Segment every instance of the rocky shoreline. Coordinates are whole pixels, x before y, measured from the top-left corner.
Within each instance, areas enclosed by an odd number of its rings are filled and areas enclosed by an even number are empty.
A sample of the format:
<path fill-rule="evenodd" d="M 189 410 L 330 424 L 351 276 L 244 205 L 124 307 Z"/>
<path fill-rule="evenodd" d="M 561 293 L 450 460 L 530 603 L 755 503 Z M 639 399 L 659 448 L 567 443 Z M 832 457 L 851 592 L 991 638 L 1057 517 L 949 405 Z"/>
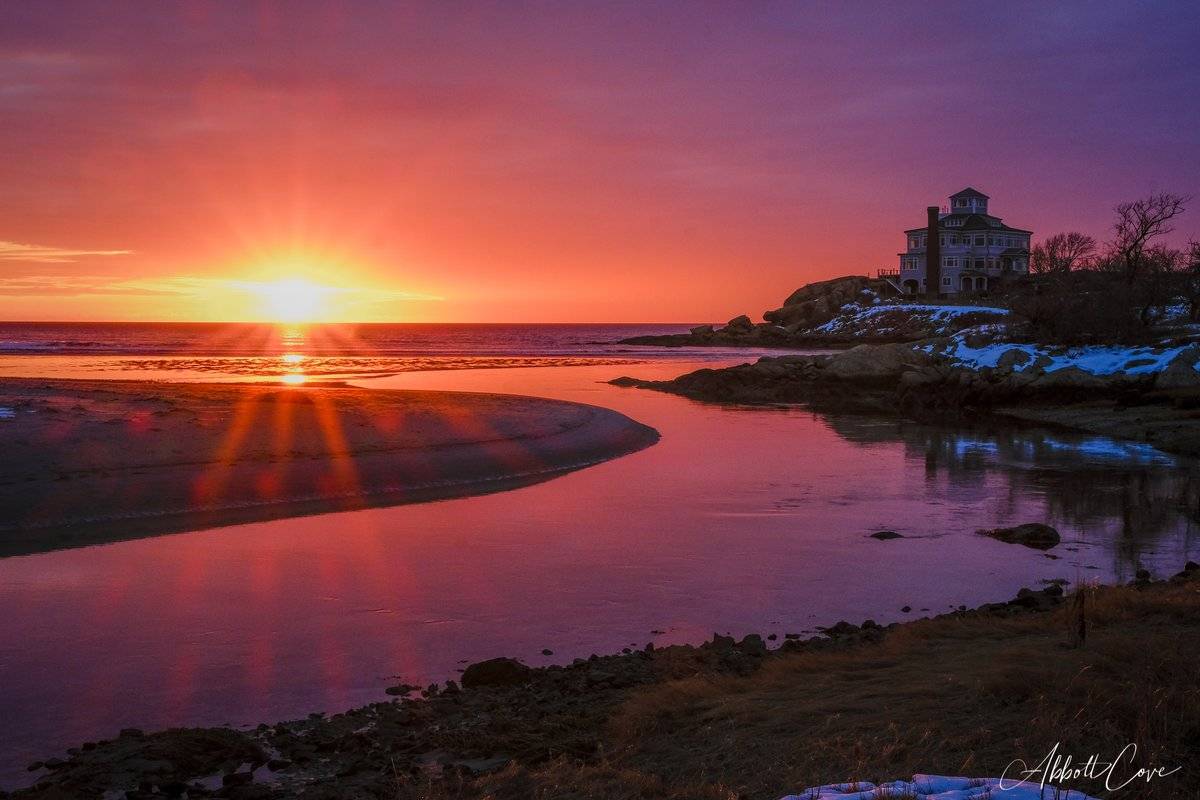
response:
<path fill-rule="evenodd" d="M 692 328 L 688 333 L 632 337 L 621 340 L 622 344 L 667 347 L 753 347 L 783 349 L 840 348 L 866 343 L 911 342 L 952 333 L 974 326 L 1002 322 L 1010 313 L 1004 308 L 901 302 L 894 288 L 887 281 L 859 276 L 849 276 L 808 284 L 790 295 L 781 307 L 763 313 L 764 322 L 756 323 L 747 315 L 736 316 L 723 326 L 703 325 Z"/>
<path fill-rule="evenodd" d="M 103 797 L 107 798 L 224 797 L 240 799 L 483 796 L 487 792 L 439 793 L 448 781 L 461 789 L 493 775 L 512 791 L 494 796 L 518 797 L 536 765 L 551 763 L 596 764 L 605 761 L 605 732 L 618 708 L 640 690 L 681 680 L 734 681 L 756 674 L 775 661 L 798 655 L 824 658 L 876 645 L 915 625 L 966 624 L 977 619 L 1006 620 L 1050 612 L 1064 604 L 1064 589 L 1057 581 L 1041 590 L 1022 589 L 1014 599 L 884 627 L 866 619 L 860 626 L 842 621 L 807 640 L 791 633 L 777 644 L 753 633 L 739 640 L 719 635 L 699 646 L 653 647 L 575 660 L 571 665 L 531 668 L 502 657 L 470 666 L 460 679 L 420 690 L 402 685 L 389 692 L 397 698 L 331 716 L 316 713 L 304 719 L 240 730 L 228 728 L 177 729 L 148 733 L 128 728 L 111 740 L 85 743 L 60 757 L 29 765 L 42 773 L 35 786 L 6 795 L 15 798 Z M 1139 591 L 1200 582 L 1200 566 L 1191 562 L 1170 581 L 1153 582 L 1142 571 L 1134 585 Z"/>
<path fill-rule="evenodd" d="M 746 404 L 801 403 L 820 409 L 896 414 L 920 420 L 964 419 L 986 414 L 1147 442 L 1165 451 L 1194 455 L 1200 453 L 1200 345 L 1186 342 L 1158 347 L 1056 349 L 1003 341 L 995 331 L 979 330 L 913 343 L 862 345 L 834 354 L 770 356 L 724 369 L 703 369 L 666 381 L 644 381 L 629 377 L 614 379 L 613 384 L 667 392 L 707 401 Z"/>

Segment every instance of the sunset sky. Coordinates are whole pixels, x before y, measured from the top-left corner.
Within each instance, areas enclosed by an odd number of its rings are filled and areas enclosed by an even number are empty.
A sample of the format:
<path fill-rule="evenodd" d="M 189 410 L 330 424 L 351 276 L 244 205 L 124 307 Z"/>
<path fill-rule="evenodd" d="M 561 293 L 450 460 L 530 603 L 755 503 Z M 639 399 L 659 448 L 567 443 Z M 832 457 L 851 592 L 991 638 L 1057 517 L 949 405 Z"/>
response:
<path fill-rule="evenodd" d="M 331 318 L 409 321 L 708 321 L 771 308 L 804 281 L 894 266 L 904 228 L 922 224 L 924 207 L 969 184 L 991 195 L 993 212 L 1040 235 L 1073 228 L 1106 237 L 1115 203 L 1157 190 L 1200 195 L 1200 3 L 940 3 L 928 10 L 913 4 L 497 3 L 499 4 L 105 2 L 9 2 L 0 7 L 0 319 L 228 320 L 260 317 L 265 293 L 280 280 L 318 285 Z M 1183 218 L 1178 237 L 1200 236 L 1200 201 Z"/>

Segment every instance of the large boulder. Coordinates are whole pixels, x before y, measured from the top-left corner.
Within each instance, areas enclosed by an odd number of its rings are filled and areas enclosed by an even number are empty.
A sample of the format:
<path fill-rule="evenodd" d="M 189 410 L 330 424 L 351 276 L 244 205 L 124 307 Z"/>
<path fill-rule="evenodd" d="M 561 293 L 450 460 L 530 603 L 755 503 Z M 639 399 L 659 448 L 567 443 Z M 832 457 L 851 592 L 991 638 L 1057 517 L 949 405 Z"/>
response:
<path fill-rule="evenodd" d="M 1013 543 L 1040 550 L 1048 550 L 1058 545 L 1061 540 L 1059 533 L 1051 526 L 1039 523 L 1026 523 L 1019 526 L 977 530 L 977 533 L 1008 543 Z"/>
<path fill-rule="evenodd" d="M 825 366 L 825 373 L 834 378 L 847 381 L 878 381 L 899 379 L 904 372 L 926 366 L 930 361 L 930 356 L 908 344 L 900 343 L 880 345 L 861 345 L 831 356 Z"/>
<path fill-rule="evenodd" d="M 1200 387 L 1200 372 L 1196 368 L 1197 363 L 1200 359 L 1200 346 L 1192 346 L 1181 351 L 1155 379 L 1155 389 L 1190 389 Z"/>
<path fill-rule="evenodd" d="M 794 326 L 811 327 L 823 324 L 834 317 L 843 306 L 863 300 L 867 295 L 863 294 L 872 282 L 864 276 L 848 276 L 808 284 L 797 290 L 785 300 L 781 308 L 764 313 L 764 319 L 782 326 Z"/>
<path fill-rule="evenodd" d="M 462 674 L 461 683 L 464 688 L 513 686 L 522 684 L 530 680 L 531 668 L 514 659 L 501 657 L 475 663 L 468 666 Z"/>
<path fill-rule="evenodd" d="M 755 327 L 749 316 L 743 314 L 731 319 L 726 326 L 726 330 L 735 331 L 742 331 L 749 332 Z"/>
<path fill-rule="evenodd" d="M 1101 376 L 1095 375 L 1075 366 L 1070 366 L 1050 372 L 1046 372 L 1029 384 L 1031 388 L 1042 390 L 1059 390 L 1070 391 L 1099 390 L 1108 388 L 1111 384 L 1111 379 Z"/>
<path fill-rule="evenodd" d="M 817 298 L 826 297 L 844 298 L 845 303 L 853 300 L 870 282 L 866 276 L 845 276 L 808 284 L 796 290 L 783 303 L 784 307 L 797 305 Z"/>

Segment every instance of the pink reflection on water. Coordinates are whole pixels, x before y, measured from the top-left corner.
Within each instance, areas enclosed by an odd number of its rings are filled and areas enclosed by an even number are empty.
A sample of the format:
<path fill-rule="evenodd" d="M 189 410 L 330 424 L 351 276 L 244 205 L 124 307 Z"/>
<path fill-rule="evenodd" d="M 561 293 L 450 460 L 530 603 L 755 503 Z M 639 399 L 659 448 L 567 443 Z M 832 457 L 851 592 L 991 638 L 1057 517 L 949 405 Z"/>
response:
<path fill-rule="evenodd" d="M 902 620 L 902 605 L 939 612 L 953 605 L 1001 599 L 1040 580 L 1128 577 L 1136 562 L 1166 571 L 1197 555 L 1193 524 L 1169 502 L 1163 516 L 1132 531 L 1124 495 L 1178 497 L 1190 492 L 1192 464 L 1095 460 L 1070 437 L 1002 431 L 951 431 L 862 418 L 823 417 L 800 409 L 730 409 L 603 384 L 615 371 L 609 367 L 409 374 L 381 381 L 376 385 L 515 392 L 611 406 L 661 430 L 663 440 L 647 450 L 517 491 L 452 501 L 291 519 L 0 561 L 0 669 L 3 769 L 17 776 L 24 763 L 80 741 L 111 736 L 121 727 L 272 721 L 381 699 L 391 676 L 421 684 L 457 676 L 460 662 L 510 654 L 538 664 L 658 642 L 699 641 L 716 632 L 782 634 L 848 619 Z M 1053 522 L 1067 538 L 1058 561 L 974 535 L 975 528 L 1037 519 Z M 630 368 L 638 375 L 675 374 L 686 368 L 677 363 Z M 865 535 L 882 527 L 901 531 L 908 539 L 880 543 Z"/>

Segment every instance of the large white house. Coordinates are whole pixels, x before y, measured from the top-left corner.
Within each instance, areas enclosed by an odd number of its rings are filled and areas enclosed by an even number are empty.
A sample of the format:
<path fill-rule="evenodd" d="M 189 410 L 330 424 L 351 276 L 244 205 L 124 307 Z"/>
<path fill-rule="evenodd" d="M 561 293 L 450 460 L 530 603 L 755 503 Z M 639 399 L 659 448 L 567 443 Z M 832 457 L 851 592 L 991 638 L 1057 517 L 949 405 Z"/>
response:
<path fill-rule="evenodd" d="M 908 249 L 900 254 L 900 273 L 894 276 L 900 288 L 907 294 L 952 294 L 982 291 L 1006 275 L 1023 275 L 1028 273 L 1031 231 L 1012 227 L 988 212 L 989 196 L 969 187 L 950 196 L 948 211 L 929 207 L 927 226 L 905 231 Z M 928 258 L 933 258 L 934 269 L 927 270 Z"/>

